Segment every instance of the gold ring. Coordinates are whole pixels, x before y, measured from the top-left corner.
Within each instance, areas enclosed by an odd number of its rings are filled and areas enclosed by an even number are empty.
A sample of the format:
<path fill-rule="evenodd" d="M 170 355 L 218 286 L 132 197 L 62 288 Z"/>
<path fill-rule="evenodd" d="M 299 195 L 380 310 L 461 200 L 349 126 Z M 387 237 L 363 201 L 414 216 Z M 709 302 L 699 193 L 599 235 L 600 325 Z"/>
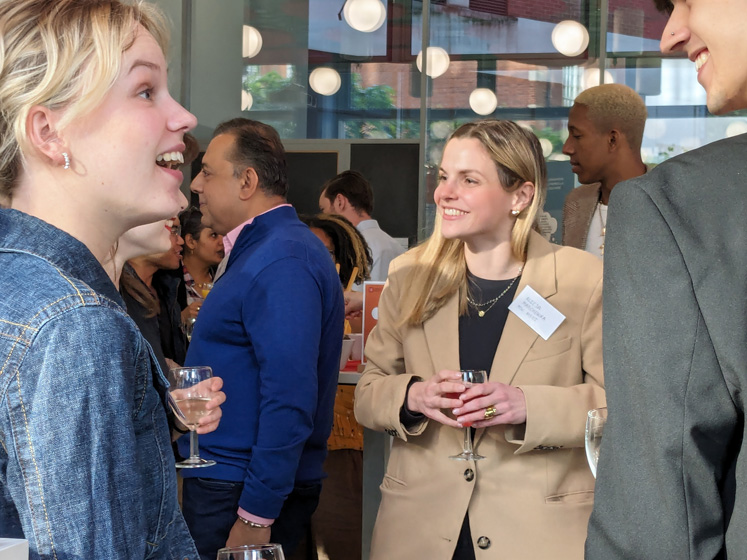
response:
<path fill-rule="evenodd" d="M 490 406 L 485 409 L 484 418 L 485 419 L 487 420 L 495 416 L 497 411 L 496 410 L 494 406 Z"/>

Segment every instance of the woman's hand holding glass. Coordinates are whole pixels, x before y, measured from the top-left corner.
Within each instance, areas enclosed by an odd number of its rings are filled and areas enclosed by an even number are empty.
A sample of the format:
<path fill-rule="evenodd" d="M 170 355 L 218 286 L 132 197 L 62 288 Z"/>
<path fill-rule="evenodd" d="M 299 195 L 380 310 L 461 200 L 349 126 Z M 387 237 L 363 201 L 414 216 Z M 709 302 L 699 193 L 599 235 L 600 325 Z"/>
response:
<path fill-rule="evenodd" d="M 474 384 L 460 396 L 462 404 L 451 410 L 460 426 L 470 426 L 474 428 L 483 428 L 500 424 L 521 424 L 526 422 L 526 403 L 524 394 L 519 388 L 498 382 L 487 382 L 479 384 Z"/>
<path fill-rule="evenodd" d="M 449 410 L 462 405 L 460 398 L 467 388 L 462 381 L 461 372 L 453 370 L 442 370 L 435 375 L 423 381 L 414 383 L 409 390 L 407 400 L 407 408 L 412 412 L 420 413 L 445 425 L 457 428 L 463 427 L 454 419 L 445 414 L 443 410 Z"/>

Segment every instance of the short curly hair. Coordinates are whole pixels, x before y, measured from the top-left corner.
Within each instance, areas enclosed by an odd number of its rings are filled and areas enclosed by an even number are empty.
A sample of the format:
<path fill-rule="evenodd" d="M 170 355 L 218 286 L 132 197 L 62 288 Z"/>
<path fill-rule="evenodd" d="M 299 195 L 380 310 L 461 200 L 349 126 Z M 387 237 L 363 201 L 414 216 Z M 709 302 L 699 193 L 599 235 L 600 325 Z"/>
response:
<path fill-rule="evenodd" d="M 576 97 L 574 104 L 587 107 L 588 111 L 587 116 L 600 132 L 606 132 L 615 128 L 624 134 L 632 150 L 640 152 L 647 114 L 647 110 L 643 99 L 630 87 L 620 84 L 604 84 L 587 89 Z"/>

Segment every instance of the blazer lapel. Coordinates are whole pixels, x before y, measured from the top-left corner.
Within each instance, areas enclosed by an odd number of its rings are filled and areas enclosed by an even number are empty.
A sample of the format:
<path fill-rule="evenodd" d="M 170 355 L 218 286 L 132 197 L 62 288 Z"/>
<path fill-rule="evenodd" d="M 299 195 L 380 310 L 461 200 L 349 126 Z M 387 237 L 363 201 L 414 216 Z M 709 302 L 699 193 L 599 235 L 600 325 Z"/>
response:
<path fill-rule="evenodd" d="M 423 327 L 428 350 L 433 364 L 434 374 L 443 369 L 460 370 L 458 335 L 458 295 L 454 295 L 430 318 L 424 322 Z"/>
<path fill-rule="evenodd" d="M 513 312 L 509 312 L 494 358 L 491 368 L 489 381 L 511 384 L 526 355 L 539 336 L 536 332 L 517 316 Z M 530 286 L 546 300 L 557 292 L 554 247 L 539 234 L 533 231 L 530 236 L 527 253 L 527 260 L 514 299 L 519 295 L 526 286 Z M 475 442 L 481 437 L 485 429 L 479 429 L 476 435 Z"/>

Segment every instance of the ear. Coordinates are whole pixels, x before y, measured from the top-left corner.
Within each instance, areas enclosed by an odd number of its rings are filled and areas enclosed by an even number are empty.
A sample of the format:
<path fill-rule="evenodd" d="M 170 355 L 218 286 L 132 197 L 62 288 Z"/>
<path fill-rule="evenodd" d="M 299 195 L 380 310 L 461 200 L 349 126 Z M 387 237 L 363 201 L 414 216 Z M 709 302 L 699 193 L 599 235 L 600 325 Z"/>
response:
<path fill-rule="evenodd" d="M 513 192 L 514 198 L 514 209 L 522 211 L 531 205 L 533 199 L 535 194 L 535 186 L 532 182 L 526 181 Z"/>
<path fill-rule="evenodd" d="M 255 169 L 251 167 L 247 167 L 241 175 L 240 179 L 241 183 L 239 189 L 239 199 L 243 201 L 247 201 L 255 195 L 258 189 L 259 180 Z"/>
<path fill-rule="evenodd" d="M 349 204 L 348 198 L 340 193 L 338 193 L 333 202 L 332 206 L 336 213 L 340 213 L 346 209 Z"/>
<path fill-rule="evenodd" d="M 191 250 L 195 249 L 197 245 L 197 241 L 194 238 L 192 234 L 188 233 L 183 237 L 184 241 L 184 245 Z"/>
<path fill-rule="evenodd" d="M 58 114 L 48 108 L 36 105 L 32 107 L 29 112 L 26 122 L 27 126 L 27 136 L 29 143 L 36 151 L 40 155 L 44 158 L 48 158 L 52 164 L 63 166 L 65 162 L 64 158 L 62 154 L 65 151 L 64 144 L 58 135 L 56 128 L 56 124 L 59 119 Z"/>
<path fill-rule="evenodd" d="M 607 138 L 607 142 L 609 151 L 611 152 L 615 151 L 620 148 L 622 137 L 621 133 L 617 129 L 613 129 L 608 132 Z"/>

